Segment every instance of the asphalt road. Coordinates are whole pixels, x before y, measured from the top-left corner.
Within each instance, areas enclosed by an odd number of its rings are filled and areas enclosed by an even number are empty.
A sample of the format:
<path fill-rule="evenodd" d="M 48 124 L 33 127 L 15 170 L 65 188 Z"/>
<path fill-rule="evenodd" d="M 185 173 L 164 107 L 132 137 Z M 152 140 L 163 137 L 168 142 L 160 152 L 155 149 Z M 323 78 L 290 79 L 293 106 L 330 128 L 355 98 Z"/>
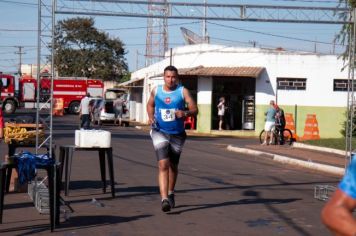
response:
<path fill-rule="evenodd" d="M 61 226 L 55 231 L 54 235 L 205 235 L 330 235 L 321 222 L 319 215 L 324 202 L 314 199 L 314 185 L 337 184 L 338 178 L 297 168 L 281 165 L 264 158 L 238 154 L 225 150 L 228 144 L 241 142 L 254 143 L 258 140 L 222 138 L 216 137 L 188 137 L 181 159 L 180 172 L 176 189 L 176 207 L 168 214 L 161 212 L 157 181 L 156 159 L 148 132 L 131 127 L 118 127 L 107 124 L 101 128 L 112 132 L 112 144 L 114 151 L 114 158 L 116 198 L 112 200 L 109 187 L 106 195 L 101 193 L 101 187 L 98 158 L 93 152 L 77 152 L 74 157 L 69 197 L 64 197 L 75 211 L 65 222 L 62 218 Z M 0 227 L 0 235 L 41 234 L 49 234 L 48 215 L 40 215 L 32 205 L 26 192 L 5 195 L 5 207 L 3 223 Z M 78 126 L 77 116 L 54 117 L 54 139 L 57 145 L 74 144 L 74 131 Z M 7 147 L 1 143 L 0 155 L 4 157 Z M 92 204 L 93 197 L 101 204 Z"/>

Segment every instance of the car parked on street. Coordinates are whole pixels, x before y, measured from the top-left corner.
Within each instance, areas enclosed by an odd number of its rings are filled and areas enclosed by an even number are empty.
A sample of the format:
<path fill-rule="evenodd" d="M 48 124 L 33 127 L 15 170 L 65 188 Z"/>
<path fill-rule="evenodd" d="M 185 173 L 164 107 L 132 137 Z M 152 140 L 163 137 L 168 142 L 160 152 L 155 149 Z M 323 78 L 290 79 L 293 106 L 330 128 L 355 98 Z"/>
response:
<path fill-rule="evenodd" d="M 110 100 L 100 99 L 96 99 L 98 100 L 94 100 L 91 111 L 92 116 L 91 114 L 92 123 L 95 124 L 101 125 L 103 121 L 109 121 L 114 122 L 115 120 L 115 115 L 113 107 L 113 102 Z"/>
<path fill-rule="evenodd" d="M 113 100 L 107 99 L 100 98 L 96 99 L 92 99 L 89 104 L 91 108 L 91 120 L 94 125 L 97 124 L 100 126 L 104 122 L 117 124 L 115 122 L 115 112 L 113 104 Z M 129 122 L 129 121 L 125 119 L 121 122 L 123 126 L 128 126 Z M 127 110 L 126 113 L 128 113 Z"/>

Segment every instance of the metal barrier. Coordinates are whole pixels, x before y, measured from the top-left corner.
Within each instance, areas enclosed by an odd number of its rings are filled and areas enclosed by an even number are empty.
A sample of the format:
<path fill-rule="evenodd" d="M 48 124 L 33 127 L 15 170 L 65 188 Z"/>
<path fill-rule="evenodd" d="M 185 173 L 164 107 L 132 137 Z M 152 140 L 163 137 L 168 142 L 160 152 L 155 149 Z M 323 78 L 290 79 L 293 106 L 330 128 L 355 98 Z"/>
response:
<path fill-rule="evenodd" d="M 34 202 L 36 209 L 42 214 L 49 214 L 50 209 L 49 198 L 49 192 L 47 186 L 42 182 L 46 179 L 41 180 L 43 181 L 32 181 L 28 186 L 28 194 L 33 202 Z"/>
<path fill-rule="evenodd" d="M 316 185 L 314 188 L 314 198 L 319 200 L 326 201 L 328 200 L 335 191 L 337 188 L 335 186 L 327 185 Z"/>

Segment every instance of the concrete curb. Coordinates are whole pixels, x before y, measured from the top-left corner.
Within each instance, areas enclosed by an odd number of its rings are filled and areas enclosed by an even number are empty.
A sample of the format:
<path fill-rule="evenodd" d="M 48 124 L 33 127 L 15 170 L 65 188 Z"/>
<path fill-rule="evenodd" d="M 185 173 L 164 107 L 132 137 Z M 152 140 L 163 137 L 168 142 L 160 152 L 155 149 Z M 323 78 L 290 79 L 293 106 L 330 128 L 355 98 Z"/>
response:
<path fill-rule="evenodd" d="M 230 151 L 232 151 L 245 154 L 260 156 L 264 155 L 271 158 L 271 159 L 273 158 L 273 154 L 268 153 L 260 151 L 244 148 L 236 147 L 237 146 L 228 145 L 227 148 Z"/>
<path fill-rule="evenodd" d="M 340 155 L 346 155 L 346 153 L 345 151 L 331 148 L 315 146 L 301 143 L 297 142 L 294 142 L 293 145 L 293 147 L 297 148 L 301 148 L 308 149 L 312 150 L 325 152 L 332 153 Z"/>
<path fill-rule="evenodd" d="M 311 161 L 306 161 L 293 158 L 274 154 L 263 152 L 245 148 L 235 147 L 231 145 L 228 145 L 227 150 L 239 153 L 258 156 L 266 156 L 270 158 L 274 161 L 276 161 L 280 163 L 293 165 L 317 171 L 319 171 L 335 175 L 342 176 L 344 175 L 344 168 L 336 167 L 334 166 L 317 163 L 315 163 Z"/>

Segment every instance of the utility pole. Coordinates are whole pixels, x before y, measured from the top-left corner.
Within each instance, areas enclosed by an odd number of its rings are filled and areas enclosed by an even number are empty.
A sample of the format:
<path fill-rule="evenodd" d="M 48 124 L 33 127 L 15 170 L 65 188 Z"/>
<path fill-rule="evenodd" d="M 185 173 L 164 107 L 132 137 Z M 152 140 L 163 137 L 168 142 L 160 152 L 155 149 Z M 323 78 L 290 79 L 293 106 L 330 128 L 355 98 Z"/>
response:
<path fill-rule="evenodd" d="M 168 4 L 168 0 L 149 0 L 147 8 L 148 8 L 148 14 L 151 16 L 160 14 L 161 18 L 155 18 L 151 17 L 147 18 L 147 23 L 146 46 L 146 56 L 145 54 L 146 60 L 145 65 L 148 66 L 163 59 L 166 51 L 168 50 L 168 30 L 167 19 L 169 11 Z"/>
<path fill-rule="evenodd" d="M 139 61 L 138 63 L 139 59 L 139 53 L 137 49 L 136 52 L 136 70 L 138 70 L 138 65 Z"/>
<path fill-rule="evenodd" d="M 257 44 L 257 41 L 251 40 L 250 39 L 249 43 L 252 44 L 253 47 L 255 48 Z"/>
<path fill-rule="evenodd" d="M 333 41 L 332 55 L 333 54 L 335 54 L 335 47 L 337 35 L 335 35 Z"/>
<path fill-rule="evenodd" d="M 317 53 L 317 38 L 315 38 L 314 47 L 314 53 Z"/>
<path fill-rule="evenodd" d="M 15 46 L 18 48 L 18 52 L 15 52 L 15 54 L 19 54 L 19 62 L 18 75 L 21 76 L 22 74 L 21 68 L 22 66 L 22 54 L 26 54 L 21 50 L 25 47 L 21 46 Z"/>
<path fill-rule="evenodd" d="M 209 42 L 207 32 L 207 25 L 206 23 L 207 19 L 206 21 L 207 11 L 207 0 L 204 0 L 204 16 L 202 30 L 203 30 L 202 34 L 204 43 L 208 43 Z"/>

